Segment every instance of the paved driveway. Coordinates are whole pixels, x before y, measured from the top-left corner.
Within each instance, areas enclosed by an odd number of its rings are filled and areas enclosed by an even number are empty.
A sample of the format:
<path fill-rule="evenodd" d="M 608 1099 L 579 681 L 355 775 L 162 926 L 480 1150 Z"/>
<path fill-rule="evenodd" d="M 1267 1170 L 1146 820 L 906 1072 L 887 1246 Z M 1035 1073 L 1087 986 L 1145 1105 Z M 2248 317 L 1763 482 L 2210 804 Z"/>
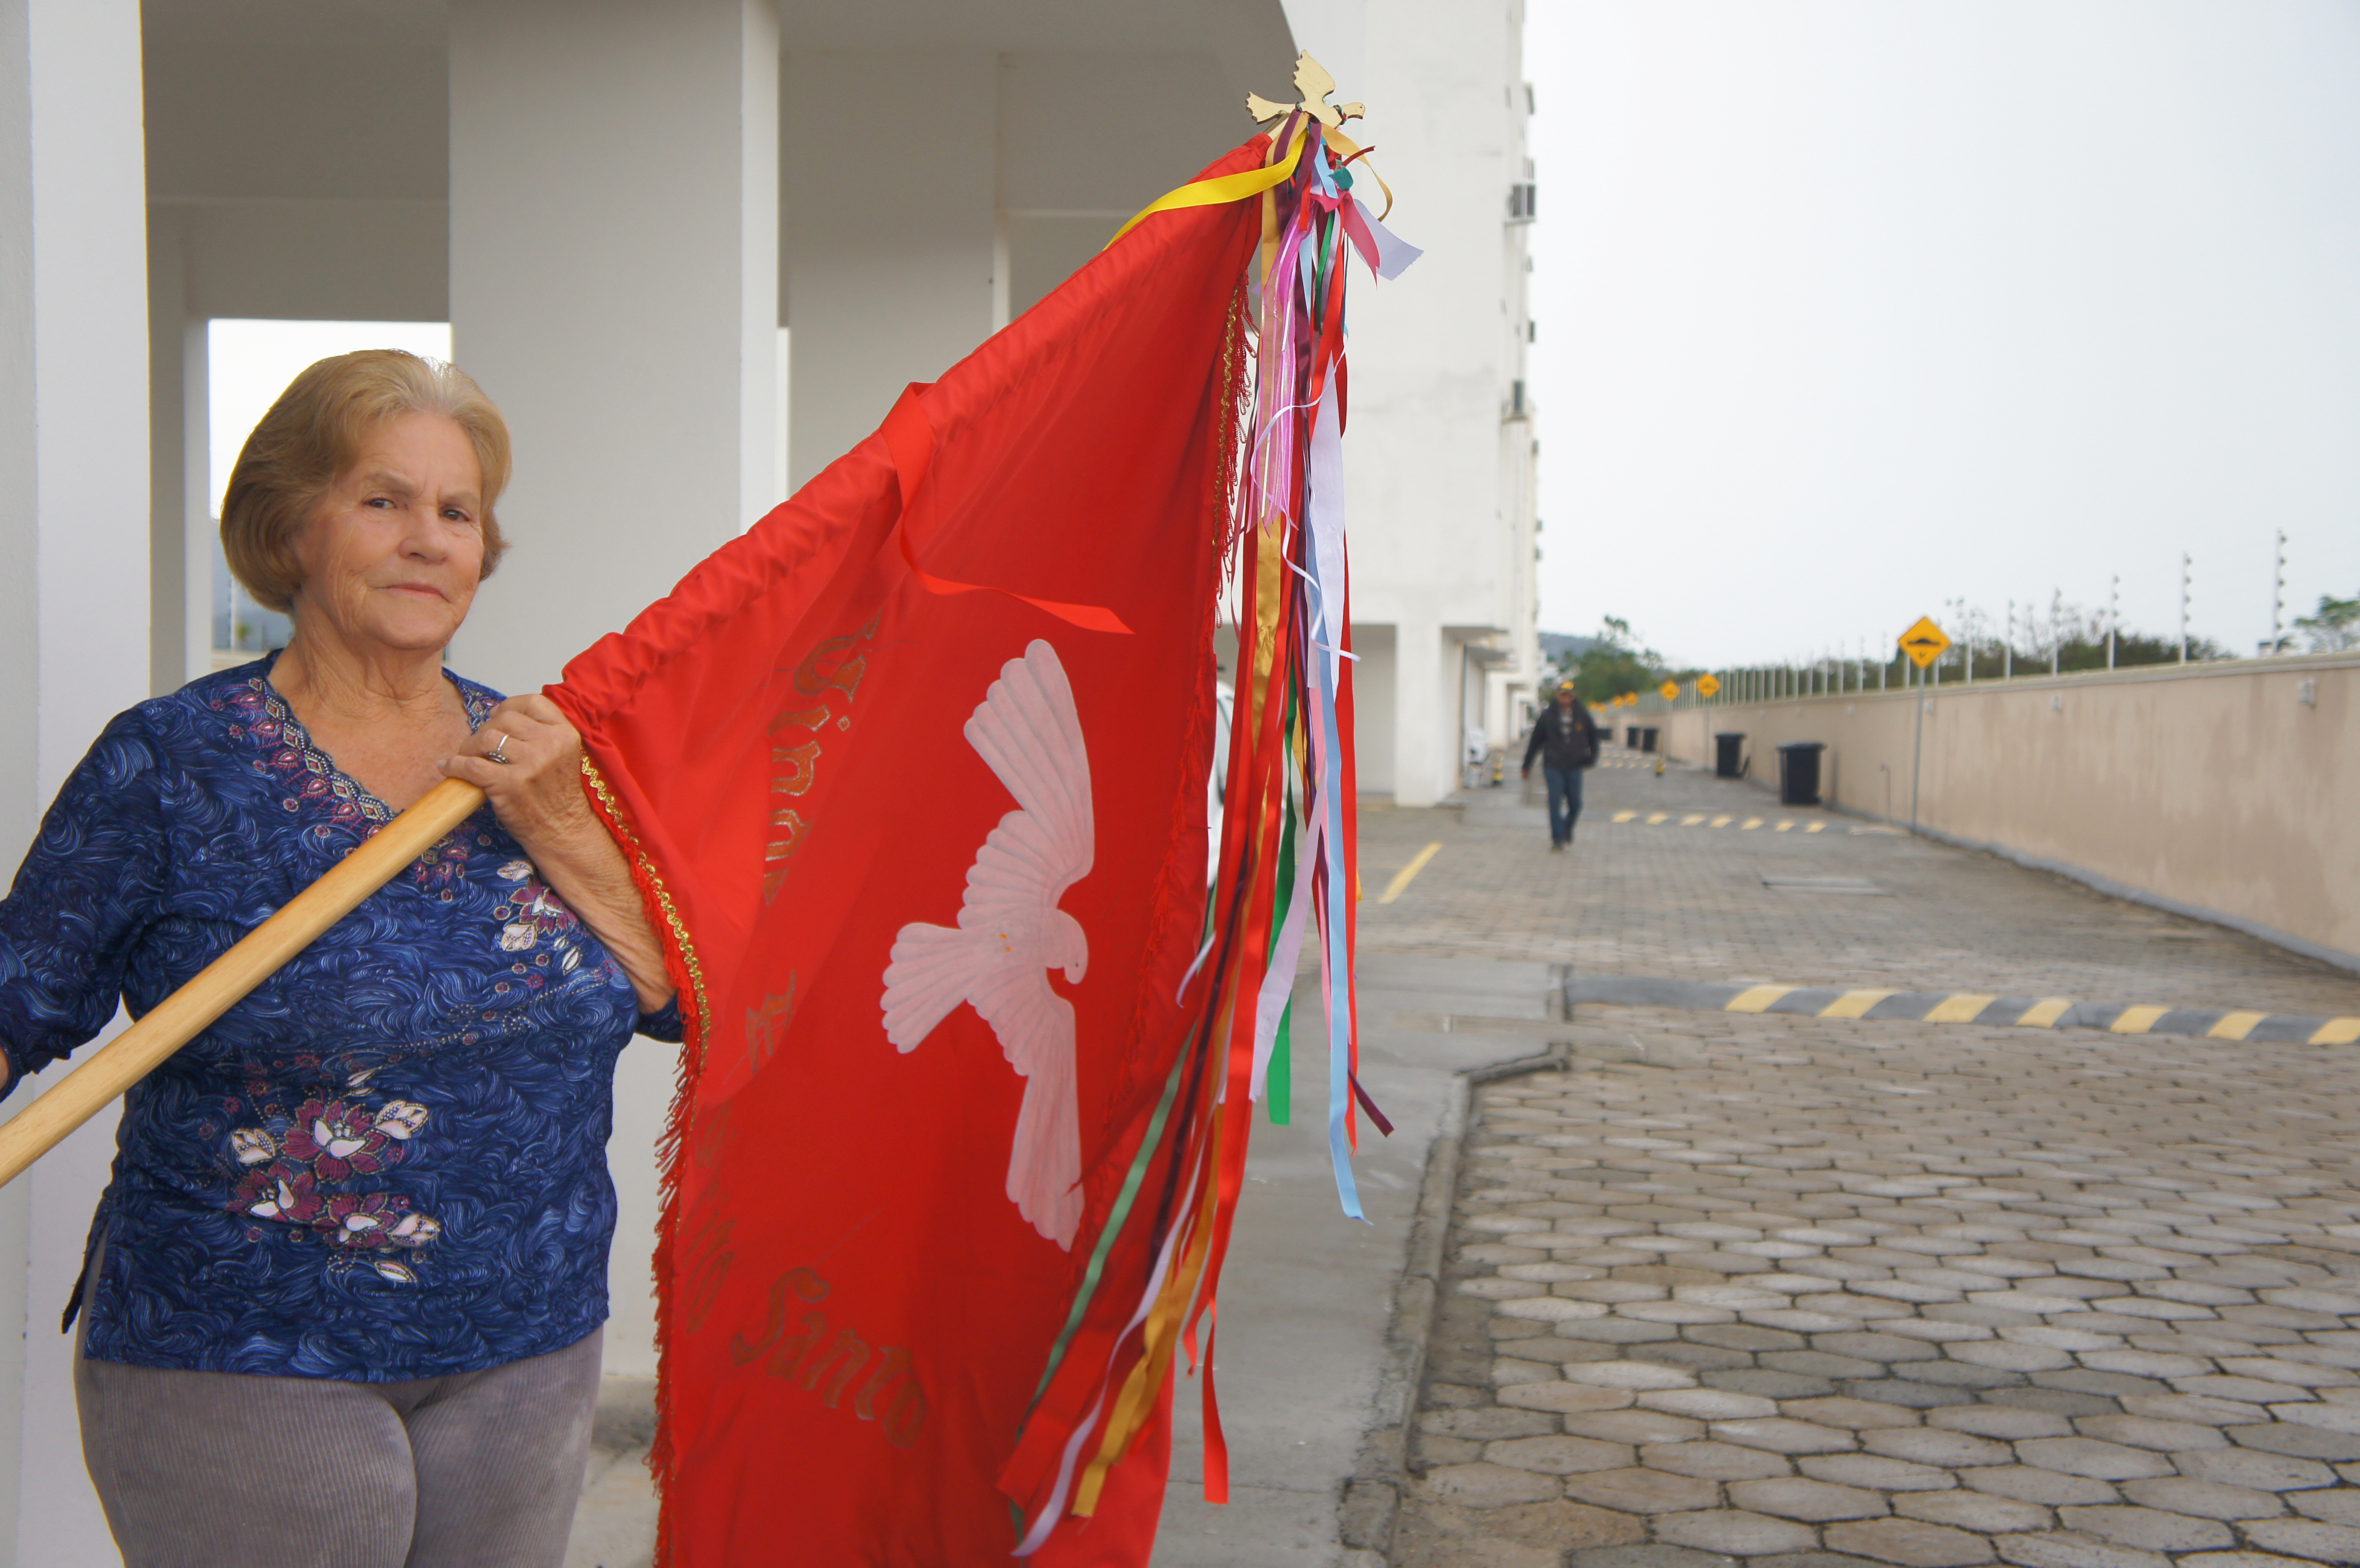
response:
<path fill-rule="evenodd" d="M 2360 1061 L 2354 1049 L 2056 1029 L 1581 1005 L 1553 1034 L 1568 1045 L 1564 1067 L 1480 1089 L 1468 1129 L 1395 1560 L 1406 1568 L 1704 1568 L 1738 1560 L 1787 1568 L 2008 1563 L 2080 1568 L 2360 1562 L 2360 1127 L 2352 1119 Z M 1402 897 L 1367 920 L 1371 949 L 1540 957 L 1584 973 L 1733 983 L 1952 990 L 2317 1014 L 2360 1014 L 2360 984 L 2247 939 L 2103 898 L 2060 879 L 1809 812 L 1778 812 L 1741 787 L 1624 768 L 1599 773 L 1574 855 L 1551 857 L 1528 805 L 1488 801 L 1445 829 L 1402 812 L 1371 818 L 1371 863 L 1445 844 Z M 1803 877 L 1874 883 L 1878 895 L 1801 890 Z"/>

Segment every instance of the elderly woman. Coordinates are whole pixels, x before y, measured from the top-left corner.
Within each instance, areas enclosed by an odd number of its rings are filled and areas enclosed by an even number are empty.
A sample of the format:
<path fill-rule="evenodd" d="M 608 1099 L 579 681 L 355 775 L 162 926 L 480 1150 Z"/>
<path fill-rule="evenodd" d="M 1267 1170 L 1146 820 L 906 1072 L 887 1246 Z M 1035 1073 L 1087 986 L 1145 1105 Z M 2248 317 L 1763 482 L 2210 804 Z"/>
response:
<path fill-rule="evenodd" d="M 434 1568 L 559 1564 L 582 1482 L 597 1379 L 615 1196 L 605 1161 L 616 1057 L 635 1031 L 679 1040 L 672 988 L 625 860 L 582 797 L 577 735 L 543 696 L 506 699 L 444 669 L 444 652 L 505 547 L 493 511 L 510 470 L 506 425 L 473 381 L 454 369 L 388 350 L 327 359 L 300 374 L 254 431 L 228 485 L 221 527 L 230 567 L 260 604 L 292 613 L 290 645 L 273 657 L 202 679 L 115 717 L 60 792 L 0 913 L 0 1039 L 8 1085 L 97 1035 L 122 999 L 135 1015 L 151 1007 L 445 776 L 481 785 L 490 803 L 131 1091 L 69 1321 L 82 1314 L 77 1389 L 87 1465 L 130 1568 L 217 1563 Z"/>

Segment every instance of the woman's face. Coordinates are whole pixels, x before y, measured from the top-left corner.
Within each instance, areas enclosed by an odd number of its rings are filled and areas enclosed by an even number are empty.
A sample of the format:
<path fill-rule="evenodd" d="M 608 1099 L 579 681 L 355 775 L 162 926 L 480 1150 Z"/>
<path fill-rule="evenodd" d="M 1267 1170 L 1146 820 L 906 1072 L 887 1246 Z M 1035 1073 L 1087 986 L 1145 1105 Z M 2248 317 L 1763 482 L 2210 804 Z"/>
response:
<path fill-rule="evenodd" d="M 456 423 L 437 414 L 402 415 L 366 440 L 355 460 L 317 503 L 298 538 L 296 554 L 303 573 L 294 604 L 298 623 L 362 648 L 430 653 L 446 647 L 465 615 L 478 583 L 483 552 L 481 474 L 473 445 Z"/>

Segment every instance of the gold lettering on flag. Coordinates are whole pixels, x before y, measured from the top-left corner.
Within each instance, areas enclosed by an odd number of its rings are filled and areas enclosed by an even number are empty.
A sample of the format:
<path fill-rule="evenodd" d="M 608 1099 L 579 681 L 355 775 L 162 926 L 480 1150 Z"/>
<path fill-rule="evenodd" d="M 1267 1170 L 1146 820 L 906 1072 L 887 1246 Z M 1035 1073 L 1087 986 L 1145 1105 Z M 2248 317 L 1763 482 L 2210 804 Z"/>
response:
<path fill-rule="evenodd" d="M 811 1269 L 800 1266 L 780 1276 L 770 1290 L 765 1326 L 755 1341 L 738 1334 L 732 1338 L 731 1360 L 738 1367 L 767 1358 L 767 1375 L 817 1393 L 825 1379 L 823 1405 L 838 1410 L 844 1393 L 874 1359 L 877 1367 L 853 1399 L 852 1413 L 860 1421 L 880 1421 L 879 1399 L 890 1388 L 893 1398 L 880 1417 L 884 1435 L 895 1448 L 913 1447 L 929 1411 L 908 1349 L 890 1345 L 876 1350 L 852 1327 L 838 1325 L 832 1339 L 827 1314 L 816 1310 L 799 1313 L 795 1333 L 787 1328 L 791 1295 L 803 1303 L 824 1301 L 832 1288 Z"/>
<path fill-rule="evenodd" d="M 850 729 L 849 709 L 867 670 L 867 651 L 881 620 L 881 612 L 857 634 L 824 638 L 794 669 L 792 683 L 796 695 L 770 723 L 772 807 L 765 852 L 763 895 L 765 905 L 774 899 L 812 823 L 790 800 L 807 795 L 815 781 L 825 732 L 831 717 L 838 733 Z"/>
<path fill-rule="evenodd" d="M 759 1008 L 748 1008 L 746 1022 L 748 1061 L 752 1067 L 759 1068 L 774 1054 L 792 1021 L 795 1008 L 798 982 L 795 972 L 790 971 L 785 995 L 767 996 Z"/>

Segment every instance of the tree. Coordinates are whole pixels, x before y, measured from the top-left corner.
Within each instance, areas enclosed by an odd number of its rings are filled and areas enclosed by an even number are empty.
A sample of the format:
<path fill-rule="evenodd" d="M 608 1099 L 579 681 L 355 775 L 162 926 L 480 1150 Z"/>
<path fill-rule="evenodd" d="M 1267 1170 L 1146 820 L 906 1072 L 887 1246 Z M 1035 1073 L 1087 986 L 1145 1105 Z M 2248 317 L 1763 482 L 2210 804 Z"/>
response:
<path fill-rule="evenodd" d="M 2360 648 L 2360 594 L 2347 599 L 2322 594 L 2315 615 L 2296 618 L 2295 626 L 2309 637 L 2311 651 L 2335 652 Z"/>
<path fill-rule="evenodd" d="M 1581 654 L 1571 670 L 1578 699 L 1588 705 L 1601 704 L 1625 692 L 1650 691 L 1662 678 L 1664 661 L 1661 654 L 1643 645 L 1626 619 L 1606 615 L 1595 643 Z"/>

